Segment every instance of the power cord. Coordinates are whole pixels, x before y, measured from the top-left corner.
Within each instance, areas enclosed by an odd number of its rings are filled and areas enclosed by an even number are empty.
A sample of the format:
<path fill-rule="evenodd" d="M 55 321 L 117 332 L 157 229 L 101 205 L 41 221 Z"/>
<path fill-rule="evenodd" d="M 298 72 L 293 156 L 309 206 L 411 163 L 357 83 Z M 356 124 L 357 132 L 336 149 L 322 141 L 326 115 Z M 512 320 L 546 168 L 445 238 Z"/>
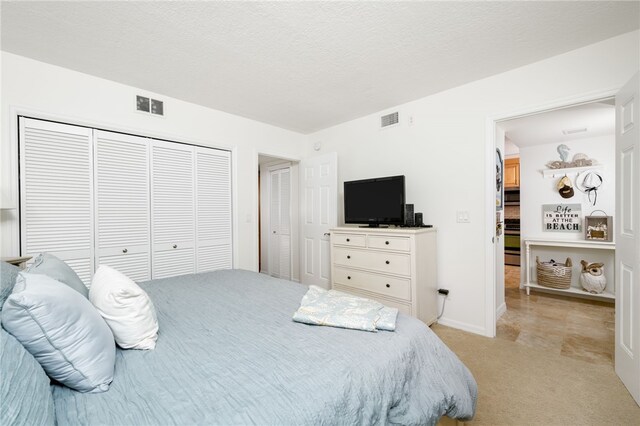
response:
<path fill-rule="evenodd" d="M 449 290 L 445 289 L 438 289 L 438 294 L 442 295 L 445 297 L 444 298 L 441 311 L 436 320 L 438 320 L 443 316 L 446 303 L 446 302 L 449 292 Z"/>

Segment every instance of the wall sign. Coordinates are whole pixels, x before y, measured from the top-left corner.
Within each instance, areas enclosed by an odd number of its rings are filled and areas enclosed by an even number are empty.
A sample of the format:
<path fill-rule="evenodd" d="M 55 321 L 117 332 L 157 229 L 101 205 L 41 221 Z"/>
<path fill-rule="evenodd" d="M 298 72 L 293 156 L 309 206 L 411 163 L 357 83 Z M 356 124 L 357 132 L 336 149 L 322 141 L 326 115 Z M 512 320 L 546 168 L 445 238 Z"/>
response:
<path fill-rule="evenodd" d="M 543 230 L 551 232 L 581 232 L 582 226 L 582 219 L 581 204 L 546 204 L 542 206 L 543 212 Z"/>

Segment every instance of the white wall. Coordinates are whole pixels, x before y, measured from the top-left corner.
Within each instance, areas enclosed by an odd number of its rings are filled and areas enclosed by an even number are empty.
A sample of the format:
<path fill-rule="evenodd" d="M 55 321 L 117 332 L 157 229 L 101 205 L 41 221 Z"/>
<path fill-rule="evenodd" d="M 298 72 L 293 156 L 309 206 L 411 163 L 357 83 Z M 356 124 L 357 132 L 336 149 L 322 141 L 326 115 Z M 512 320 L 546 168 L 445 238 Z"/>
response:
<path fill-rule="evenodd" d="M 403 174 L 407 177 L 407 202 L 415 204 L 416 211 L 424 211 L 424 220 L 438 228 L 438 285 L 451 290 L 442 323 L 485 334 L 493 334 L 486 307 L 488 293 L 495 283 L 485 281 L 486 267 L 494 267 L 485 261 L 490 237 L 486 225 L 492 219 L 486 217 L 494 202 L 493 192 L 487 200 L 487 123 L 489 117 L 517 115 L 524 111 L 547 108 L 550 104 L 613 90 L 622 86 L 638 69 L 639 35 L 636 31 L 530 65 L 452 89 L 311 134 L 309 150 L 314 142 L 321 142 L 323 152 L 336 151 L 339 157 L 339 182 L 370 177 Z M 379 130 L 380 114 L 400 111 L 401 123 L 398 127 Z M 456 223 L 456 210 L 469 210 L 471 223 Z"/>
<path fill-rule="evenodd" d="M 284 158 L 300 159 L 305 152 L 307 136 L 175 99 L 143 91 L 135 88 L 8 53 L 2 51 L 2 85 L 0 163 L 1 189 L 7 191 L 17 201 L 17 151 L 13 108 L 31 111 L 37 116 L 48 117 L 55 115 L 62 121 L 120 130 L 147 136 L 152 136 L 233 150 L 234 172 L 234 217 L 237 225 L 236 256 L 235 267 L 254 270 L 258 268 L 257 190 L 258 152 Z M 0 252 L 2 256 L 18 255 L 19 250 L 19 232 L 16 218 L 17 212 L 2 213 L 2 242 Z M 135 94 L 146 94 L 165 101 L 165 117 L 161 118 L 134 112 Z"/>
<path fill-rule="evenodd" d="M 519 155 L 519 149 L 511 140 L 507 139 L 506 141 L 505 139 L 505 158 L 517 158 Z"/>
<path fill-rule="evenodd" d="M 584 233 L 553 232 L 545 231 L 542 226 L 542 204 L 581 204 L 583 217 L 598 209 L 603 210 L 610 216 L 615 216 L 615 134 L 610 135 L 562 142 L 570 148 L 571 155 L 578 153 L 584 153 L 605 167 L 601 170 L 595 171 L 603 177 L 603 183 L 598 191 L 596 207 L 589 203 L 587 195 L 581 192 L 575 187 L 576 179 L 576 174 L 567 175 L 574 185 L 574 196 L 566 200 L 559 195 L 556 185 L 560 178 L 543 177 L 541 170 L 546 169 L 545 164 L 559 158 L 556 148 L 559 144 L 550 144 L 520 148 L 520 163 L 521 233 L 522 239 L 529 238 L 553 239 L 574 241 L 579 240 L 584 240 Z"/>

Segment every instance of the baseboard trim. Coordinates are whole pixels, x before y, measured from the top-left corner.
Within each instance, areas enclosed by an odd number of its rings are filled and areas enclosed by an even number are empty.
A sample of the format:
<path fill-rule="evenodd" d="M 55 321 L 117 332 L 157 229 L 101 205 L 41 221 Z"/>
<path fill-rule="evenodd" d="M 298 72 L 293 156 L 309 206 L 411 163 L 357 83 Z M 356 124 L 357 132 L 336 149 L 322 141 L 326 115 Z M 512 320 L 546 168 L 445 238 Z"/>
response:
<path fill-rule="evenodd" d="M 481 327 L 474 325 L 458 321 L 445 318 L 441 318 L 436 322 L 442 325 L 458 329 L 480 335 L 486 336 L 485 329 Z"/>
<path fill-rule="evenodd" d="M 505 302 L 504 302 L 497 308 L 496 315 L 496 321 L 507 311 L 507 307 Z"/>

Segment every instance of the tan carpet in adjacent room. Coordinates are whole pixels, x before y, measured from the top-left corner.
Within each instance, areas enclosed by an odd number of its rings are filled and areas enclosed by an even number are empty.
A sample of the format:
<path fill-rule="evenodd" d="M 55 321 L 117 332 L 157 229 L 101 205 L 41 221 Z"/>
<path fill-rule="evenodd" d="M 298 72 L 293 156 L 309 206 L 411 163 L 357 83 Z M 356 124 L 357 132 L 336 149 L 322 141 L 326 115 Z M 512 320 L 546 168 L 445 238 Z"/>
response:
<path fill-rule="evenodd" d="M 470 424 L 487 425 L 640 425 L 640 409 L 617 376 L 611 366 L 588 363 L 510 341 L 488 338 L 435 324 L 432 329 L 458 356 L 472 372 L 478 384 L 479 394 L 476 416 Z"/>

